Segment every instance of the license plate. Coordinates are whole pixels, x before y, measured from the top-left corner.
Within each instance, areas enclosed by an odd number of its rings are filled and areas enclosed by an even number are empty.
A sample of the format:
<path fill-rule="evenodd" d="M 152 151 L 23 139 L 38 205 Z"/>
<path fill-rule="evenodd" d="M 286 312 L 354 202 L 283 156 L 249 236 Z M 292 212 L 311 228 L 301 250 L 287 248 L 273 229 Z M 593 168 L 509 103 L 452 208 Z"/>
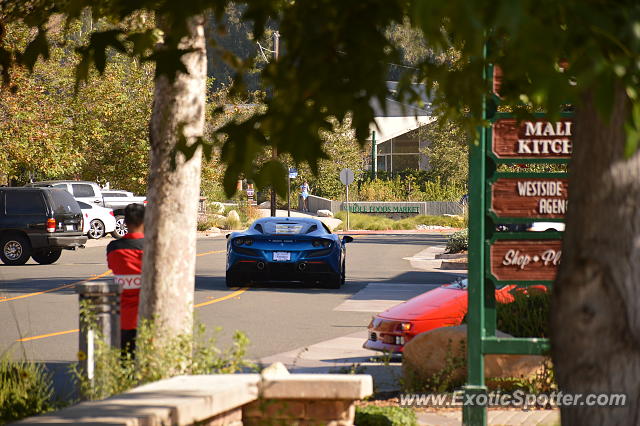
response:
<path fill-rule="evenodd" d="M 74 226 L 72 225 L 66 225 L 66 230 L 68 231 L 72 231 L 74 230 Z"/>
<path fill-rule="evenodd" d="M 290 253 L 288 252 L 273 252 L 273 261 L 289 261 L 290 259 Z"/>

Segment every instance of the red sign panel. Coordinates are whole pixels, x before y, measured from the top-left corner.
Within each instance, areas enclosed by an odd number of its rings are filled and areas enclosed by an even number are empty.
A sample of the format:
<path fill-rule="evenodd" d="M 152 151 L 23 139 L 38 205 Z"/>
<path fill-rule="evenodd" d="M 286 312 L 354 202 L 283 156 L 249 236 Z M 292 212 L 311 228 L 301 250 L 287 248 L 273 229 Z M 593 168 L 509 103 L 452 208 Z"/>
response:
<path fill-rule="evenodd" d="M 530 121 L 521 121 L 520 123 L 514 118 L 498 119 L 493 125 L 492 149 L 496 157 L 503 159 L 513 158 L 518 159 L 532 159 L 536 158 L 543 159 L 569 159 L 572 151 L 572 143 L 573 119 L 562 119 L 554 123 L 543 118 Z"/>
<path fill-rule="evenodd" d="M 502 70 L 499 66 L 495 65 L 493 69 L 493 91 L 496 95 L 500 96 L 500 90 L 502 83 L 503 75 Z"/>
<path fill-rule="evenodd" d="M 499 178 L 492 185 L 492 191 L 491 208 L 498 217 L 519 218 L 561 218 L 565 216 L 568 203 L 568 180 L 557 178 Z"/>
<path fill-rule="evenodd" d="M 490 250 L 490 266 L 492 275 L 497 279 L 503 281 L 515 280 L 526 281 L 550 281 L 554 280 L 560 263 L 562 240 L 501 240 L 493 243 Z"/>

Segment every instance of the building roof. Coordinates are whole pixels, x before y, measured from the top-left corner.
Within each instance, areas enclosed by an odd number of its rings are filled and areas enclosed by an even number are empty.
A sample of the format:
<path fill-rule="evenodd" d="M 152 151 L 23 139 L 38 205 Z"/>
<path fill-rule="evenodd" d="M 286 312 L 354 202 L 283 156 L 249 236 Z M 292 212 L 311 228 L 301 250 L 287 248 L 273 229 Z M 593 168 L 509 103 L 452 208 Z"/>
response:
<path fill-rule="evenodd" d="M 395 98 L 398 83 L 389 81 L 387 84 L 390 94 L 385 98 L 386 102 L 384 109 L 376 99 L 372 100 L 371 105 L 373 107 L 375 116 L 374 122 L 370 124 L 370 130 L 375 132 L 375 139 L 377 145 L 388 140 L 399 136 L 431 122 L 435 120 L 431 108 L 431 98 L 427 92 L 425 84 L 415 84 L 414 88 L 419 94 L 422 100 L 422 105 L 411 104 Z M 367 140 L 371 140 L 373 134 L 372 132 Z"/>

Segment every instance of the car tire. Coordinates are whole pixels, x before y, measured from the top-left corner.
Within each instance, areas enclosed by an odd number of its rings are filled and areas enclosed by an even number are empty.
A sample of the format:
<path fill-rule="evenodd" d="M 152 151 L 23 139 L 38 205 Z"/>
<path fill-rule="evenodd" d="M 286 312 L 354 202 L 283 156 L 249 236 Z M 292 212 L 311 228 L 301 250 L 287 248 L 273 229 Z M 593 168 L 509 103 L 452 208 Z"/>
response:
<path fill-rule="evenodd" d="M 106 232 L 105 231 L 105 227 L 104 223 L 100 220 L 99 219 L 95 219 L 90 222 L 89 232 L 88 230 L 87 236 L 91 239 L 99 239 L 105 236 Z"/>
<path fill-rule="evenodd" d="M 32 250 L 30 242 L 26 236 L 18 234 L 11 234 L 0 239 L 0 258 L 4 264 L 11 265 L 22 265 L 26 263 L 31 255 Z"/>
<path fill-rule="evenodd" d="M 127 228 L 124 222 L 124 216 L 122 215 L 117 215 L 116 217 L 115 215 L 116 221 L 116 227 L 114 231 L 112 232 L 112 236 L 117 239 L 122 238 L 127 232 Z"/>
<path fill-rule="evenodd" d="M 341 285 L 344 285 L 346 281 L 346 264 L 345 259 L 343 259 L 342 264 L 341 273 L 341 277 L 340 281 Z"/>
<path fill-rule="evenodd" d="M 37 263 L 45 265 L 52 264 L 57 261 L 60 257 L 63 249 L 43 249 L 35 251 L 31 256 Z"/>

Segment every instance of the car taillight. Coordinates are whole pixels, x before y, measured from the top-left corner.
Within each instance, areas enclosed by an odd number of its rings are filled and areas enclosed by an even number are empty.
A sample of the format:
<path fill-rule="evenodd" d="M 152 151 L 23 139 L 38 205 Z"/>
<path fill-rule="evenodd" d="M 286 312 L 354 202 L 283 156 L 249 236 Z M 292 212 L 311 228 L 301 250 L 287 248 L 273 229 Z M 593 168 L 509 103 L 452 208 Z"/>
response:
<path fill-rule="evenodd" d="M 111 211 L 113 210 L 109 211 L 109 213 L 111 216 L 115 216 L 113 211 Z"/>
<path fill-rule="evenodd" d="M 409 331 L 411 329 L 412 325 L 411 323 L 401 323 L 400 329 L 403 331 Z"/>
<path fill-rule="evenodd" d="M 331 246 L 331 242 L 327 240 L 321 239 L 323 240 L 314 240 L 312 241 L 312 245 L 315 247 L 327 247 Z"/>
<path fill-rule="evenodd" d="M 48 218 L 46 224 L 46 230 L 51 233 L 55 232 L 56 228 L 56 220 L 53 218 Z"/>

